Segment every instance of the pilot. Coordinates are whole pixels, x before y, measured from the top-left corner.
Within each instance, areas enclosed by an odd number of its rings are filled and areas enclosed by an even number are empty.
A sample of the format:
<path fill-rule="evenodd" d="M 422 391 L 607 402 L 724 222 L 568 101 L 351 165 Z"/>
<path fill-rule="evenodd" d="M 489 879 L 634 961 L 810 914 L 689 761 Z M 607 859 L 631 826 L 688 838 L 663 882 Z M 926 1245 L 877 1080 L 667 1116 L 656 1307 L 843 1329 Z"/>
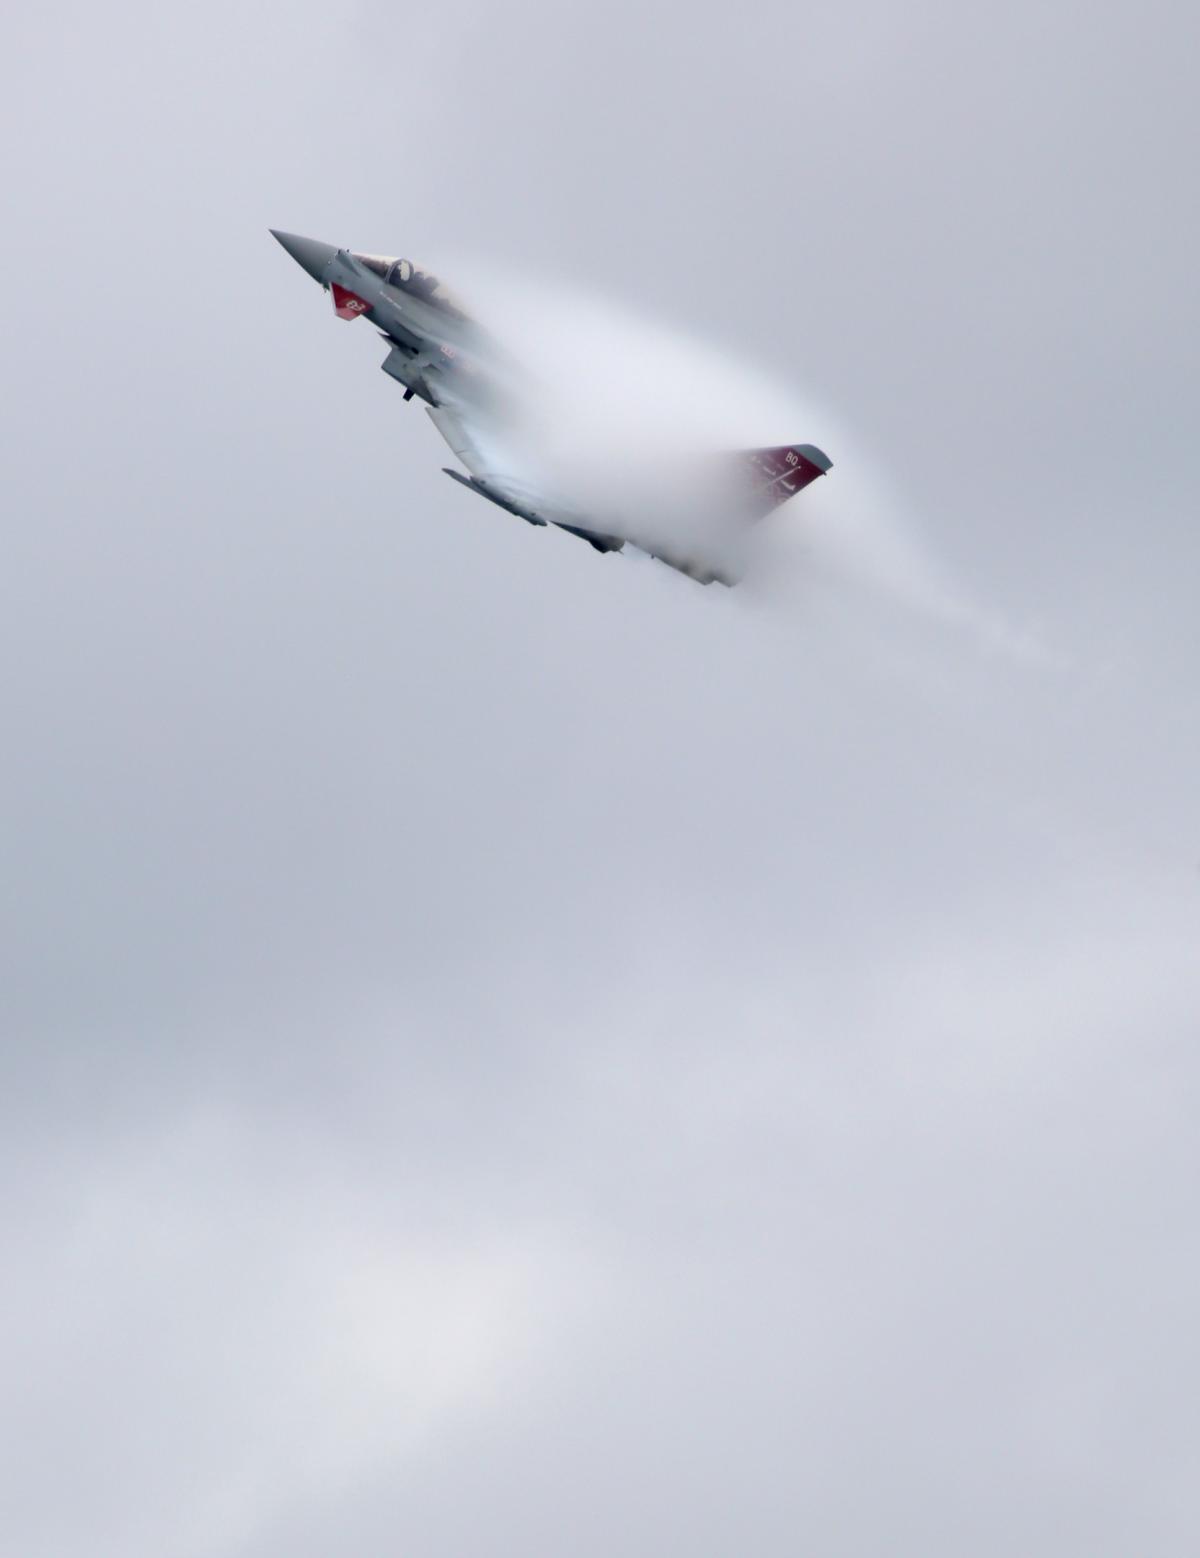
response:
<path fill-rule="evenodd" d="M 428 301 L 434 301 L 439 288 L 437 278 L 422 270 L 411 269 L 410 279 L 407 283 L 407 290 Z"/>

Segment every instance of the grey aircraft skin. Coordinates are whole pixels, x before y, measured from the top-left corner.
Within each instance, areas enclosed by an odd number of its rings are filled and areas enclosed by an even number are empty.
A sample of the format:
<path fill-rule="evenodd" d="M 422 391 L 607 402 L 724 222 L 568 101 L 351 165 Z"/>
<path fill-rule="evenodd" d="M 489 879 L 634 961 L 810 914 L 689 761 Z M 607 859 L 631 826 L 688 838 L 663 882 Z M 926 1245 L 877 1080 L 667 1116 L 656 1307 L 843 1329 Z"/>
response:
<path fill-rule="evenodd" d="M 691 555 L 695 548 L 637 538 L 635 525 L 611 516 L 599 518 L 548 492 L 537 492 L 492 467 L 482 448 L 487 432 L 503 426 L 509 408 L 519 399 L 519 370 L 434 275 L 408 260 L 360 253 L 272 228 L 272 236 L 332 298 L 337 317 L 351 321 L 363 314 L 380 332 L 389 348 L 381 368 L 404 387 L 404 400 L 423 399 L 432 421 L 468 474 L 444 466 L 445 475 L 535 527 L 551 525 L 587 541 L 598 553 L 621 552 L 627 542 L 701 583 L 737 583 L 728 563 Z M 737 507 L 743 520 L 758 520 L 832 468 L 830 459 L 812 444 L 745 450 L 734 456 L 740 491 Z"/>

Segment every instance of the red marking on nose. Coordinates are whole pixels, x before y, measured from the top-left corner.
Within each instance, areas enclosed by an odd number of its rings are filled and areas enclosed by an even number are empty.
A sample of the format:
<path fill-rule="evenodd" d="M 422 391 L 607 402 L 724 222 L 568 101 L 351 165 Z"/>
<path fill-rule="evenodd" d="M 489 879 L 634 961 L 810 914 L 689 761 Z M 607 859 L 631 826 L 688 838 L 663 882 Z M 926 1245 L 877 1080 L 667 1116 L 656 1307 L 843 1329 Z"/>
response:
<path fill-rule="evenodd" d="M 370 306 L 365 300 L 334 282 L 331 287 L 335 313 L 339 318 L 351 320 L 368 311 Z"/>

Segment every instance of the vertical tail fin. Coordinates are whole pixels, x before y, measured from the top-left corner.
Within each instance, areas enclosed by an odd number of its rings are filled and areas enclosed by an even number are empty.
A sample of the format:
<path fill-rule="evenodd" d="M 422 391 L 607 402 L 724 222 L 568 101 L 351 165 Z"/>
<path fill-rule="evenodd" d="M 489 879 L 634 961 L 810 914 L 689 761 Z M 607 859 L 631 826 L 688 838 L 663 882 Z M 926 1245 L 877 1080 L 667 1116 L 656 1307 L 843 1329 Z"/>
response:
<path fill-rule="evenodd" d="M 751 519 L 761 519 L 832 468 L 832 462 L 820 449 L 810 444 L 744 450 L 736 456 L 748 478 L 749 484 L 748 514 Z"/>

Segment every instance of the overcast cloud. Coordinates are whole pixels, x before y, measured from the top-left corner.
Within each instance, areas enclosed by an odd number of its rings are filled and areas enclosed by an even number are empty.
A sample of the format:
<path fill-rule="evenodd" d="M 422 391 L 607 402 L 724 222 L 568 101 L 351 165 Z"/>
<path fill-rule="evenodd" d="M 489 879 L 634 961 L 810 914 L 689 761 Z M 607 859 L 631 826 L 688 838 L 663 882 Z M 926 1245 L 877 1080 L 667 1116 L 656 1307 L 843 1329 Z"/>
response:
<path fill-rule="evenodd" d="M 0 79 L 6 212 L 2 438 L 0 1046 L 0 1552 L 10 1558 L 325 1558 L 328 1553 L 827 1556 L 1179 1558 L 1200 1534 L 1197 1184 L 1200 1177 L 1200 721 L 1197 710 L 1197 10 L 1178 3 L 604 5 L 45 4 L 7 16 Z M 706 354 L 696 391 L 737 413 L 748 374 L 782 383 L 814 421 L 763 434 L 821 443 L 836 469 L 771 524 L 751 579 L 730 593 L 523 526 L 445 481 L 437 434 L 384 376 L 367 326 L 347 328 L 266 233 L 272 225 L 365 250 L 518 275 L 651 319 Z M 613 327 L 631 397 L 651 395 L 655 362 Z"/>

